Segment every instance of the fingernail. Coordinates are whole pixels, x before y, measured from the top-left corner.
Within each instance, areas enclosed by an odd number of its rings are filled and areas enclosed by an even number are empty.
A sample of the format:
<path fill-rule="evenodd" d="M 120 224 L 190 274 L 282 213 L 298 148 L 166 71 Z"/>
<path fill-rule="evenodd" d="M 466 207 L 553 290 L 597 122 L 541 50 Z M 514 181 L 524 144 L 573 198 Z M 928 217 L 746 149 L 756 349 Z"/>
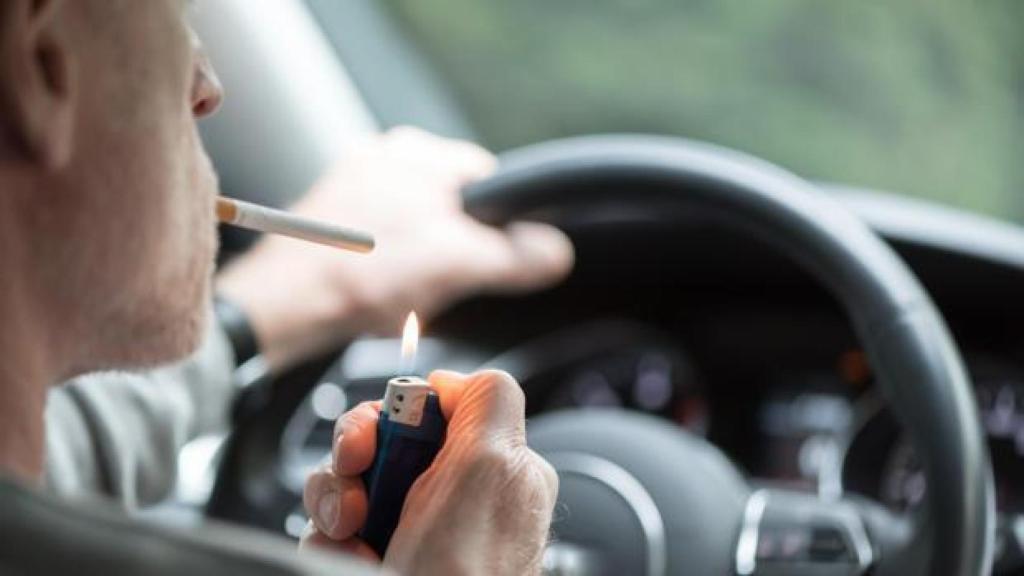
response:
<path fill-rule="evenodd" d="M 339 510 L 339 493 L 331 491 L 321 497 L 317 509 L 318 518 L 319 524 L 328 535 L 332 533 L 336 526 L 338 520 Z"/>
<path fill-rule="evenodd" d="M 335 471 L 342 474 L 344 473 L 343 462 L 343 440 L 345 437 L 345 432 L 342 432 L 338 437 L 333 448 L 333 466 Z"/>
<path fill-rule="evenodd" d="M 344 438 L 353 433 L 358 426 L 357 422 L 351 421 L 342 422 L 341 430 L 343 431 L 339 434 L 337 442 L 335 446 L 338 457 L 335 462 L 336 466 L 341 466 L 341 456 L 343 453 L 343 446 Z"/>
<path fill-rule="evenodd" d="M 339 435 L 339 442 L 342 437 L 349 433 L 355 428 L 357 424 L 355 420 L 350 416 L 346 414 L 340 424 L 341 432 Z"/>

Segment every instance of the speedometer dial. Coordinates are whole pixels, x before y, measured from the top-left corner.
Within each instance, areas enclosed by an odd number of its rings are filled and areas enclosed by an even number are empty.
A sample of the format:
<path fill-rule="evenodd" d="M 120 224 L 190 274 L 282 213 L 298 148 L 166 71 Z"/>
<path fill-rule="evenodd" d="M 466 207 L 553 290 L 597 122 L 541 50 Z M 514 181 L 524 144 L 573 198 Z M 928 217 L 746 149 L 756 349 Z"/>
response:
<path fill-rule="evenodd" d="M 983 425 L 989 438 L 989 446 L 996 483 L 997 503 L 998 510 L 1024 514 L 1024 381 L 1001 379 L 979 382 L 977 386 L 977 399 Z"/>
<path fill-rule="evenodd" d="M 994 377 L 975 373 L 975 390 L 980 419 L 987 436 L 996 490 L 996 504 L 999 515 L 994 574 L 1024 574 L 1024 484 L 1024 376 L 1016 378 L 1013 371 L 1004 369 Z M 921 464 L 909 443 L 878 397 L 861 402 L 861 423 L 847 449 L 842 472 L 844 489 L 876 498 L 894 510 L 903 511 L 919 507 L 927 491 Z"/>
<path fill-rule="evenodd" d="M 704 433 L 708 424 L 708 415 L 702 388 L 694 368 L 682 346 L 669 335 L 648 325 L 626 320 L 608 319 L 565 328 L 521 344 L 486 363 L 515 373 L 527 394 L 529 414 L 565 408 L 621 407 L 666 417 L 697 433 Z"/>
<path fill-rule="evenodd" d="M 544 410 L 574 407 L 624 407 L 666 417 L 695 432 L 704 433 L 706 426 L 706 407 L 699 389 L 695 383 L 692 368 L 678 351 L 664 346 L 648 344 L 614 351 L 592 359 L 586 364 L 568 372 L 562 384 L 554 387 L 546 398 Z"/>
<path fill-rule="evenodd" d="M 984 428 L 990 438 L 1008 440 L 1014 444 L 1018 455 L 1024 455 L 1024 384 L 1016 380 L 1002 379 L 1003 380 L 983 381 L 978 383 L 976 389 L 976 396 Z"/>
<path fill-rule="evenodd" d="M 886 410 L 879 408 L 868 416 L 850 444 L 845 458 L 843 478 L 846 489 L 877 497 L 894 509 L 903 510 L 917 506 L 925 495 L 925 487 L 920 462 Z M 977 379 L 975 389 L 980 419 L 987 435 L 996 486 L 997 507 L 1000 512 L 1024 515 L 1024 379 L 1005 378 Z"/>

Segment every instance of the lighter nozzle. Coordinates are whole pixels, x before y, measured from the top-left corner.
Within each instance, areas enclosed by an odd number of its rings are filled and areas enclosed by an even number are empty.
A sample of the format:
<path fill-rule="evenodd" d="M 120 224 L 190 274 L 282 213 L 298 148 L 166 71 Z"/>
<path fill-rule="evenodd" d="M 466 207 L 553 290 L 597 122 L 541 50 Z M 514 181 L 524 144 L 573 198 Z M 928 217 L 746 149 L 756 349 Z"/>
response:
<path fill-rule="evenodd" d="M 382 406 L 382 411 L 391 421 L 412 426 L 417 426 L 421 423 L 426 399 L 432 392 L 430 385 L 421 378 L 413 376 L 395 377 L 388 382 Z"/>

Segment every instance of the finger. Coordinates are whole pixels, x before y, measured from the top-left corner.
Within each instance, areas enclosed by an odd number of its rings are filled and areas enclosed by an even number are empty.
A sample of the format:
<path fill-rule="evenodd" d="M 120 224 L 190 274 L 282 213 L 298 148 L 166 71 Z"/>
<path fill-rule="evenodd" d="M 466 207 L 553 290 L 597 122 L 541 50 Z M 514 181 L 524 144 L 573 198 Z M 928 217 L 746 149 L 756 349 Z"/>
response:
<path fill-rule="evenodd" d="M 450 411 L 449 424 L 449 437 L 458 437 L 464 433 L 477 437 L 472 431 L 483 432 L 492 438 L 511 442 L 517 445 L 525 445 L 525 397 L 517 382 L 508 373 L 497 370 L 485 370 L 466 376 L 451 372 L 439 371 L 431 374 L 431 382 L 441 397 L 442 409 Z"/>
<path fill-rule="evenodd" d="M 373 417 L 374 414 L 379 413 L 382 402 L 378 400 L 373 401 L 365 401 L 360 403 L 353 408 L 347 411 L 336 420 L 333 432 L 333 442 L 336 443 L 342 434 L 345 423 L 352 414 L 359 418 Z"/>
<path fill-rule="evenodd" d="M 399 126 L 388 131 L 384 137 L 405 150 L 408 157 L 429 159 L 432 166 L 443 165 L 455 175 L 460 185 L 486 177 L 496 169 L 497 161 L 494 155 L 479 145 L 467 141 L 447 138 L 410 126 Z"/>
<path fill-rule="evenodd" d="M 453 150 L 453 158 L 459 162 L 456 167 L 462 176 L 463 184 L 482 179 L 492 175 L 498 165 L 497 159 L 493 154 L 477 144 L 468 141 L 450 140 L 450 145 Z"/>
<path fill-rule="evenodd" d="M 496 157 L 489 151 L 476 143 L 465 140 L 448 138 L 417 129 L 407 127 L 394 129 L 399 131 L 403 140 L 420 146 L 436 153 L 436 159 L 446 162 L 454 171 L 458 173 L 466 180 L 474 180 L 486 177 L 495 171 L 498 163 Z"/>
<path fill-rule="evenodd" d="M 381 407 L 381 401 L 362 402 L 335 422 L 333 451 L 334 470 L 338 475 L 351 476 L 362 474 L 372 463 L 376 449 L 377 435 L 376 431 Z"/>
<path fill-rule="evenodd" d="M 458 372 L 446 370 L 435 370 L 428 377 L 428 381 L 439 397 L 439 401 L 444 418 L 448 421 L 451 420 L 466 382 L 467 376 Z"/>
<path fill-rule="evenodd" d="M 312 550 L 338 552 L 351 556 L 356 556 L 372 563 L 379 563 L 380 559 L 370 546 L 357 537 L 339 541 L 328 538 L 313 527 L 307 527 L 307 531 L 300 540 L 299 547 L 300 551 L 305 552 Z"/>
<path fill-rule="evenodd" d="M 467 277 L 492 292 L 515 293 L 538 289 L 552 285 L 565 278 L 571 270 L 575 258 L 574 249 L 570 240 L 563 232 L 552 226 L 538 223 L 518 222 L 501 231 L 479 224 L 480 230 L 478 249 L 474 251 L 472 260 L 467 262 L 467 267 L 472 266 Z"/>
<path fill-rule="evenodd" d="M 341 540 L 351 537 L 365 524 L 368 507 L 368 498 L 361 478 L 337 476 L 330 467 L 324 467 L 313 473 L 306 482 L 303 497 L 304 506 L 308 515 L 319 532 L 335 540 Z"/>

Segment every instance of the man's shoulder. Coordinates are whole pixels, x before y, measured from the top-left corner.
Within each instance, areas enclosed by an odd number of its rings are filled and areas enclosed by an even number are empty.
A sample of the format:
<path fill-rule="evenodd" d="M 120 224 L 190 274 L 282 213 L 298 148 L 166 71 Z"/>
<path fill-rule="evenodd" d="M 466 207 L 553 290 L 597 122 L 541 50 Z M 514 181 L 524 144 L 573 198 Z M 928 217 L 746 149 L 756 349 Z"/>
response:
<path fill-rule="evenodd" d="M 134 520 L 111 507 L 97 504 L 69 503 L 49 498 L 0 479 L 0 574 L 46 574 L 87 573 L 116 574 L 187 574 L 191 576 L 210 574 L 284 575 L 327 574 L 373 574 L 377 571 L 339 557 L 299 557 L 289 542 L 261 533 L 214 525 L 203 526 L 186 532 Z"/>

